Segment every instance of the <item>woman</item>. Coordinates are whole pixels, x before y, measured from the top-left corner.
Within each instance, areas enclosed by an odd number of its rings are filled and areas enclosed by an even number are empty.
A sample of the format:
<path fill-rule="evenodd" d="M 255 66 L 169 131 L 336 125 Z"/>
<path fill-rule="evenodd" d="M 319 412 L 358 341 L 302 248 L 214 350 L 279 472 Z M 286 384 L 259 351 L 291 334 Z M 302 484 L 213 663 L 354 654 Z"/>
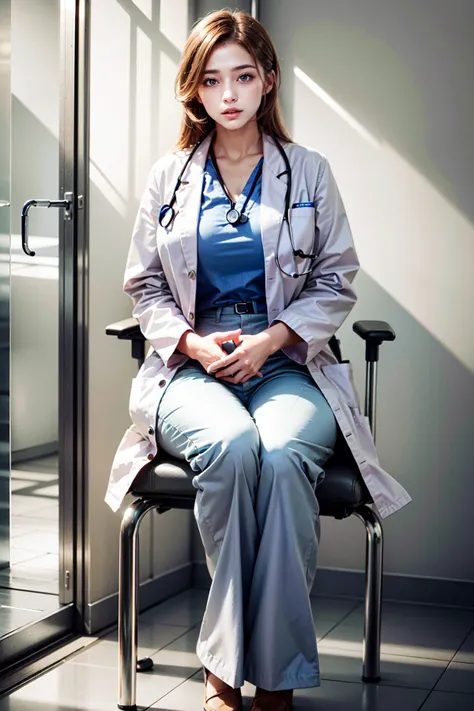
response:
<path fill-rule="evenodd" d="M 324 475 L 324 465 L 333 452 L 339 428 L 345 437 L 383 517 L 411 501 L 404 489 L 379 467 L 366 420 L 360 415 L 347 364 L 338 364 L 327 344 L 351 310 L 356 298 L 351 283 L 359 267 L 344 208 L 326 158 L 291 141 L 280 117 L 277 94 L 280 72 L 275 49 L 265 29 L 246 13 L 222 11 L 209 14 L 192 30 L 185 47 L 175 86 L 185 112 L 176 150 L 153 166 L 136 222 L 125 275 L 125 290 L 134 301 L 134 314 L 153 349 L 134 382 L 131 397 L 132 426 L 125 435 L 115 459 L 106 501 L 116 511 L 138 471 L 162 448 L 175 457 L 185 458 L 196 473 L 192 481 L 197 490 L 195 513 L 212 582 L 197 646 L 205 677 L 204 709 L 239 710 L 244 679 L 258 687 L 251 710 L 290 711 L 294 689 L 320 685 L 318 659 L 309 594 L 315 577 L 319 530 L 317 486 Z M 289 206 L 290 233 L 284 210 L 288 187 Z M 231 354 L 223 344 L 231 340 L 236 347 Z"/>

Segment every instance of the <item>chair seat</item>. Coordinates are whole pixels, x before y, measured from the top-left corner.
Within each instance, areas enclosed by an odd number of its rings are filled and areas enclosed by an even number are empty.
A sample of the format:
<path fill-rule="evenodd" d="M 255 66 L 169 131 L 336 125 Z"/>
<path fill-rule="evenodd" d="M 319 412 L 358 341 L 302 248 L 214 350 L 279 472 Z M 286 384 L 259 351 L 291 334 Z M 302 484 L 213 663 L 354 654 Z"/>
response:
<path fill-rule="evenodd" d="M 162 456 L 158 462 L 154 461 L 143 470 L 135 479 L 130 490 L 134 496 L 146 498 L 156 498 L 159 506 L 174 508 L 193 508 L 195 498 L 197 490 L 192 483 L 192 479 L 196 474 L 185 461 L 167 456 Z M 348 516 L 357 508 L 372 501 L 365 484 L 358 470 L 346 463 L 342 463 L 331 459 L 325 467 L 325 476 L 323 481 L 317 488 L 316 492 L 320 508 L 320 514 L 340 518 Z"/>

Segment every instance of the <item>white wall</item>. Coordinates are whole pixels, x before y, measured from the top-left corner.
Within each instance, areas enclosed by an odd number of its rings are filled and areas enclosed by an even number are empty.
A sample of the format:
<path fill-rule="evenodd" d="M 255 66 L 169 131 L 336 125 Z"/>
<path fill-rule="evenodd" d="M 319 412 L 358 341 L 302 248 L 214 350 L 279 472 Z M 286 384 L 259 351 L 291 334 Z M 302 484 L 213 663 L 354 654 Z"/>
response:
<path fill-rule="evenodd" d="M 474 244 L 474 209 L 472 199 L 474 183 L 474 108 L 472 88 L 474 5 L 468 1 L 398 0 L 294 0 L 291 4 L 263 1 L 261 18 L 274 39 L 284 70 L 282 97 L 285 115 L 296 141 L 316 147 L 329 157 L 346 204 L 363 268 L 356 282 L 360 300 L 342 331 L 345 355 L 357 365 L 357 380 L 363 390 L 363 344 L 351 331 L 352 321 L 364 318 L 387 319 L 396 330 L 397 340 L 381 348 L 378 431 L 378 447 L 383 465 L 410 490 L 414 503 L 386 521 L 386 572 L 474 581 L 474 558 L 465 552 L 474 539 L 474 521 L 472 515 L 472 471 L 474 423 L 474 339 L 472 323 Z M 363 569 L 363 530 L 358 520 L 324 520 L 319 564 L 323 567 Z"/>
<path fill-rule="evenodd" d="M 27 257 L 20 248 L 21 208 L 25 201 L 32 198 L 59 199 L 59 0 L 42 0 L 32 3 L 27 0 L 13 0 L 11 6 L 12 67 L 11 80 L 12 89 L 11 224 L 12 240 L 11 263 L 11 415 L 12 451 L 56 442 L 58 438 L 58 223 L 63 213 L 55 209 L 30 209 L 29 229 L 32 236 L 31 247 L 38 253 L 35 258 Z"/>
<path fill-rule="evenodd" d="M 87 517 L 89 572 L 87 597 L 90 604 L 118 590 L 118 542 L 121 512 L 114 515 L 103 501 L 113 455 L 125 429 L 129 426 L 128 401 L 130 382 L 136 371 L 136 362 L 130 359 L 130 345 L 105 336 L 104 330 L 107 324 L 130 316 L 132 303 L 122 292 L 123 273 L 133 225 L 148 172 L 153 162 L 171 148 L 177 137 L 180 107 L 174 100 L 173 84 L 181 49 L 188 32 L 188 0 L 169 2 L 101 0 L 92 4 L 91 33 L 90 215 L 89 388 L 88 478 L 88 504 Z M 190 562 L 190 531 L 191 511 L 171 511 L 161 516 L 149 514 L 140 528 L 141 580 L 154 577 Z"/>

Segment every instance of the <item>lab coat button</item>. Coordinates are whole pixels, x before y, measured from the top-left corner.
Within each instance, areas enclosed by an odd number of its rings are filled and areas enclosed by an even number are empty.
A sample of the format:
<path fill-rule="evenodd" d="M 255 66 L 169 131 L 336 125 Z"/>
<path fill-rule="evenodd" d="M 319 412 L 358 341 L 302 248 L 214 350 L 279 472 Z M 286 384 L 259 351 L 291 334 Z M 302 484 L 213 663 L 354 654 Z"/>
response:
<path fill-rule="evenodd" d="M 152 461 L 154 459 L 154 455 L 150 453 L 150 454 L 147 455 L 147 457 L 148 461 Z"/>
<path fill-rule="evenodd" d="M 166 384 L 166 380 L 163 379 L 159 381 L 159 384 L 158 382 L 160 388 L 163 388 Z"/>
<path fill-rule="evenodd" d="M 188 277 L 192 280 L 194 280 L 196 278 L 196 274 L 194 270 L 190 270 L 188 273 Z"/>
<path fill-rule="evenodd" d="M 153 435 L 154 433 L 154 428 L 150 426 L 148 429 L 148 433 L 149 435 Z"/>
<path fill-rule="evenodd" d="M 194 319 L 194 314 L 193 312 L 189 312 L 189 319 L 192 320 Z"/>

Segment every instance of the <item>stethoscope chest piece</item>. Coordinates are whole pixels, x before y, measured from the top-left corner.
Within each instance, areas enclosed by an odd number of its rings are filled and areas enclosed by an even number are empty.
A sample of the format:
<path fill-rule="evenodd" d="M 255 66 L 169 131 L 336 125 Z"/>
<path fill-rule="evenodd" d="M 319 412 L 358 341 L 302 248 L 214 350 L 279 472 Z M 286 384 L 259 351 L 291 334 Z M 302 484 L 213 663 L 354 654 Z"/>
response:
<path fill-rule="evenodd" d="M 238 223 L 240 219 L 241 215 L 240 215 L 239 211 L 234 208 L 232 208 L 227 211 L 226 216 L 227 221 L 232 225 L 234 225 Z"/>
<path fill-rule="evenodd" d="M 248 217 L 246 214 L 240 213 L 236 208 L 232 208 L 227 211 L 226 215 L 226 219 L 228 223 L 232 225 L 236 225 L 240 223 L 244 223 L 248 221 Z"/>

